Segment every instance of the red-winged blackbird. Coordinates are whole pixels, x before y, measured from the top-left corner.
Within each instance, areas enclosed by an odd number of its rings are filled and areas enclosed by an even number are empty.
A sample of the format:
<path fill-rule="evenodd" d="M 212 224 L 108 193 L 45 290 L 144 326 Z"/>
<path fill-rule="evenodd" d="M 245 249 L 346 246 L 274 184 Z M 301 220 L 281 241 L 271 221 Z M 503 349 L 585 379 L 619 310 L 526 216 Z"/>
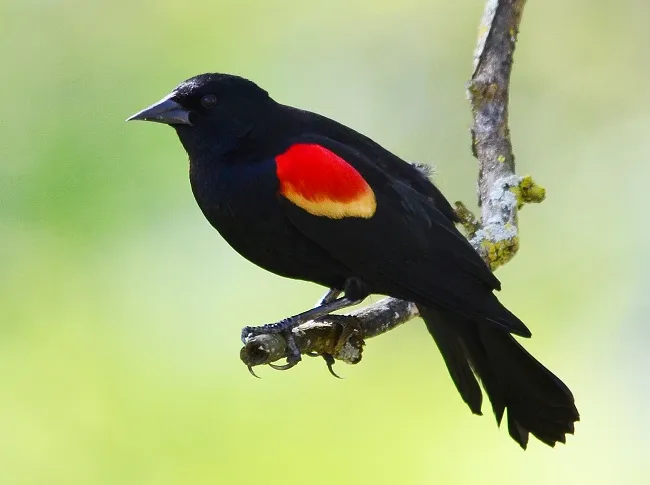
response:
<path fill-rule="evenodd" d="M 331 290 L 323 305 L 279 324 L 265 326 L 262 330 L 284 332 L 301 321 L 339 309 L 375 293 L 415 302 L 443 357 L 455 385 L 473 413 L 481 414 L 482 394 L 477 379 L 481 380 L 499 424 L 507 407 L 509 434 L 525 449 L 530 433 L 549 446 L 565 441 L 579 417 L 570 389 L 528 353 L 511 335 L 531 336 L 526 326 L 500 303 L 492 291 L 501 289 L 499 281 L 455 226 L 458 220 L 452 207 L 423 171 L 397 157 L 367 137 L 324 116 L 277 103 L 262 89 L 245 78 L 222 74 L 201 74 L 180 84 L 170 95 L 129 119 L 166 123 L 175 129 L 190 158 L 190 177 L 193 193 L 206 218 L 237 252 L 252 262 L 278 275 L 320 283 Z M 244 337 L 262 332 L 258 327 L 245 329 Z M 298 360 L 294 348 L 290 359 Z"/>

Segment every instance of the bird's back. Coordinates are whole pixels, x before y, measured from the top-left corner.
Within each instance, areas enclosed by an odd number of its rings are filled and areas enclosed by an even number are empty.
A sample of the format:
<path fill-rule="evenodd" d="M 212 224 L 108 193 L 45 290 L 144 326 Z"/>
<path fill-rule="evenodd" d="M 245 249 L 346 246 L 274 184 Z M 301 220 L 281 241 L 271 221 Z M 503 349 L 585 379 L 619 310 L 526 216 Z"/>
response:
<path fill-rule="evenodd" d="M 403 160 L 368 137 L 336 121 L 319 114 L 284 105 L 281 107 L 298 127 L 297 131 L 304 133 L 311 131 L 317 134 L 325 132 L 329 138 L 359 151 L 371 161 L 392 177 L 407 185 L 423 195 L 431 198 L 439 211 L 451 221 L 457 222 L 458 218 L 452 206 L 441 192 L 433 183 L 429 177 L 429 166 L 410 163 Z"/>

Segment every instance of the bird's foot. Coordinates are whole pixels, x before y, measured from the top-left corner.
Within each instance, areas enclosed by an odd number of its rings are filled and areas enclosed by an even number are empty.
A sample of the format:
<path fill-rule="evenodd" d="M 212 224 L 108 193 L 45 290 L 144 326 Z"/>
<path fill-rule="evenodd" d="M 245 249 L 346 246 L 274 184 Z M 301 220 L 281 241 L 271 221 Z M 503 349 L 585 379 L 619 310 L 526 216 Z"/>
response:
<path fill-rule="evenodd" d="M 337 378 L 342 379 L 339 375 L 334 372 L 333 367 L 336 361 L 333 355 L 328 353 L 309 352 L 310 353 L 304 354 L 310 357 L 321 357 L 324 359 L 330 374 Z"/>
<path fill-rule="evenodd" d="M 287 345 L 286 354 L 286 364 L 280 365 L 273 364 L 269 364 L 270 367 L 276 370 L 287 370 L 293 367 L 298 364 L 301 360 L 301 353 L 297 345 L 291 328 L 282 333 Z"/>
<path fill-rule="evenodd" d="M 296 365 L 301 359 L 301 354 L 300 350 L 296 344 L 292 330 L 302 324 L 335 311 L 357 304 L 361 300 L 351 300 L 346 297 L 336 299 L 333 291 L 328 293 L 327 302 L 319 306 L 275 323 L 252 327 L 248 326 L 243 328 L 241 334 L 241 340 L 245 344 L 253 337 L 264 334 L 280 334 L 284 337 L 287 347 L 286 352 L 287 364 L 280 366 L 271 366 L 280 370 L 286 370 Z"/>
<path fill-rule="evenodd" d="M 325 361 L 327 367 L 330 374 L 337 378 L 342 379 L 333 369 L 333 365 L 338 360 L 351 364 L 357 364 L 361 359 L 362 351 L 364 344 L 364 331 L 357 318 L 350 315 L 329 315 L 328 319 L 336 323 L 341 332 L 338 334 L 337 341 L 332 349 L 332 353 L 309 352 L 305 354 L 311 357 L 322 357 Z"/>
<path fill-rule="evenodd" d="M 299 320 L 292 317 L 281 320 L 280 322 L 253 327 L 247 326 L 242 329 L 241 339 L 244 344 L 253 337 L 264 334 L 281 334 L 287 344 L 286 357 L 287 364 L 282 365 L 269 364 L 269 366 L 277 370 L 287 370 L 293 367 L 301 361 L 301 353 L 296 343 L 292 330 L 303 322 Z"/>
<path fill-rule="evenodd" d="M 327 301 L 319 306 L 275 323 L 252 327 L 248 326 L 243 328 L 241 334 L 241 339 L 244 344 L 248 343 L 250 339 L 257 336 L 267 334 L 281 334 L 286 343 L 286 364 L 282 365 L 276 365 L 268 364 L 273 368 L 279 370 L 286 370 L 291 368 L 301 361 L 301 353 L 296 343 L 293 329 L 307 322 L 323 316 L 328 315 L 334 319 L 344 317 L 340 315 L 329 315 L 334 311 L 342 309 L 360 303 L 361 300 L 352 300 L 346 297 L 336 298 L 335 291 L 330 291 L 327 297 L 323 299 Z M 331 373 L 335 375 L 332 370 L 333 358 L 329 360 L 326 357 L 326 362 Z"/>

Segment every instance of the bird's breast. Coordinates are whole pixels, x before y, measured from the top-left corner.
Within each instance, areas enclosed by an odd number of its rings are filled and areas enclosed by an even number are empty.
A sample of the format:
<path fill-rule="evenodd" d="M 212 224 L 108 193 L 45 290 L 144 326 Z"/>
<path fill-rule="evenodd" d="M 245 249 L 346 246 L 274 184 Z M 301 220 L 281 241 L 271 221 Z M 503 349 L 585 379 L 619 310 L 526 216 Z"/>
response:
<path fill-rule="evenodd" d="M 276 162 L 271 160 L 247 164 L 225 164 L 221 166 L 204 167 L 190 163 L 190 181 L 196 201 L 209 222 L 236 251 L 255 264 L 277 274 L 292 278 L 310 280 L 329 286 L 335 286 L 343 281 L 347 270 L 341 268 L 319 247 L 299 233 L 285 216 L 279 200 L 280 184 L 276 174 Z"/>
<path fill-rule="evenodd" d="M 257 224 L 271 217 L 275 211 L 279 210 L 277 203 L 278 182 L 275 172 L 275 164 L 273 160 L 255 163 L 217 162 L 207 163 L 190 162 L 190 182 L 196 201 L 206 217 L 219 231 L 224 224 L 235 224 L 243 227 L 252 224 Z"/>

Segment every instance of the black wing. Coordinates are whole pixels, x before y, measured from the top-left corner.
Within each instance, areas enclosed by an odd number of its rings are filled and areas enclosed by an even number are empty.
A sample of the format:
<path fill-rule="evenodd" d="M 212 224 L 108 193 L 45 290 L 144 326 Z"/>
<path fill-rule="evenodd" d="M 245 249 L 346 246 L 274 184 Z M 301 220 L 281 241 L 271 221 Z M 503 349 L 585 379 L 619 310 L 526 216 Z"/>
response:
<path fill-rule="evenodd" d="M 452 222 L 460 222 L 455 211 L 448 201 L 436 186 L 429 179 L 428 166 L 424 165 L 408 163 L 395 155 L 368 137 L 336 121 L 319 114 L 288 106 L 284 106 L 291 117 L 298 121 L 302 133 L 306 129 L 316 133 L 327 133 L 328 138 L 332 140 L 353 148 L 363 153 L 370 163 L 377 165 L 382 171 L 399 180 L 421 194 L 431 198 L 438 211 Z"/>
<path fill-rule="evenodd" d="M 377 203 L 376 213 L 368 219 L 352 217 L 337 219 L 313 215 L 281 196 L 280 201 L 287 217 L 300 232 L 327 251 L 330 255 L 354 271 L 357 275 L 371 284 L 376 291 L 423 304 L 446 308 L 469 318 L 490 321 L 506 327 L 513 332 L 528 337 L 530 333 L 524 324 L 502 306 L 492 291 L 500 286 L 498 280 L 450 219 L 438 207 L 434 200 L 393 175 L 396 171 L 386 173 L 379 165 L 371 163 L 363 153 L 331 139 L 314 135 L 295 138 L 294 143 L 318 144 L 345 160 L 361 174 L 374 191 Z"/>

